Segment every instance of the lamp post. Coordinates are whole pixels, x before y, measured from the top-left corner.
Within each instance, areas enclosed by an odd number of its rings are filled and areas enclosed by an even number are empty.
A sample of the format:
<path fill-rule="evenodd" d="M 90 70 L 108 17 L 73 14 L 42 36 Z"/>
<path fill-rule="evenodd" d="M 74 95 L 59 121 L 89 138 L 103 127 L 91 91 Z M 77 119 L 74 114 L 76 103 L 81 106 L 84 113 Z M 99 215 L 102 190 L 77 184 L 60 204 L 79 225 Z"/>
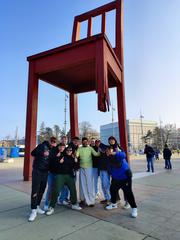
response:
<path fill-rule="evenodd" d="M 66 121 L 67 117 L 66 119 L 67 107 L 67 102 L 68 96 L 66 92 L 65 93 L 65 101 L 64 114 L 64 133 L 66 136 L 66 132 L 67 120 Z"/>
<path fill-rule="evenodd" d="M 144 117 L 141 112 L 140 110 L 140 119 L 141 133 L 141 138 L 142 142 L 141 140 L 142 146 L 143 149 L 143 124 L 142 120 Z"/>
<path fill-rule="evenodd" d="M 114 116 L 113 111 L 114 113 L 115 109 L 113 106 L 113 102 L 112 104 L 112 109 L 111 107 L 112 113 L 112 136 L 114 136 Z"/>

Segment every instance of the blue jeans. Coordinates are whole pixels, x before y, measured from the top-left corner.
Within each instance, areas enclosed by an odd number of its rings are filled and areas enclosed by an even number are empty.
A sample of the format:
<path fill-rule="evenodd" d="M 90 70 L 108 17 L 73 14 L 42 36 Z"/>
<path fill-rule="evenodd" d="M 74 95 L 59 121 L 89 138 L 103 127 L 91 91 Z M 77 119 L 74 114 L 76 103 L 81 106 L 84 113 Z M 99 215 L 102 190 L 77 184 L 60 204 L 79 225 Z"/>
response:
<path fill-rule="evenodd" d="M 150 167 L 152 172 L 154 172 L 154 166 L 153 161 L 153 157 L 149 157 L 148 159 L 147 157 L 147 171 L 150 171 Z"/>
<path fill-rule="evenodd" d="M 98 188 L 98 168 L 93 168 L 92 174 L 94 186 L 95 197 L 97 195 L 99 191 Z"/>
<path fill-rule="evenodd" d="M 172 159 L 165 159 L 165 168 L 170 169 L 172 169 L 171 160 Z"/>
<path fill-rule="evenodd" d="M 60 193 L 59 194 L 59 200 L 60 202 L 67 201 L 69 198 L 69 194 L 70 196 L 69 192 L 69 188 L 65 185 L 64 186 Z"/>
<path fill-rule="evenodd" d="M 49 201 L 50 203 L 53 188 L 55 181 L 55 177 L 57 175 L 50 172 L 48 174 L 48 188 L 46 193 L 45 202 L 45 206 L 49 206 Z"/>
<path fill-rule="evenodd" d="M 110 190 L 110 176 L 107 171 L 103 170 L 100 170 L 100 177 L 101 181 L 102 189 L 105 199 L 109 201 L 111 199 Z"/>

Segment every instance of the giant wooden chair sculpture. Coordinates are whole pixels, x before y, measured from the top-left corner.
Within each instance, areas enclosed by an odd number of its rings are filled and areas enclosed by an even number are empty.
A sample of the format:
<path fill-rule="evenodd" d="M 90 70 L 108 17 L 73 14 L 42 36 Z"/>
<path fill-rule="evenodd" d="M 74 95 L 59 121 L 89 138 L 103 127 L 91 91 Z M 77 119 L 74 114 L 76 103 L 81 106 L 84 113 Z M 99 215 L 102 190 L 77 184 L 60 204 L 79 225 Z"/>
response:
<path fill-rule="evenodd" d="M 31 151 L 36 145 L 37 112 L 38 92 L 38 83 L 39 79 L 65 90 L 69 92 L 70 96 L 70 122 L 71 136 L 76 136 L 79 134 L 78 127 L 78 119 L 77 96 L 78 93 L 86 92 L 95 90 L 98 96 L 98 110 L 106 112 L 109 108 L 110 101 L 108 88 L 113 87 L 117 88 L 118 117 L 120 138 L 121 146 L 127 151 L 126 120 L 124 86 L 124 77 L 123 46 L 123 0 L 117 0 L 115 1 L 83 14 L 75 17 L 72 38 L 72 43 L 53 49 L 28 57 L 29 65 L 29 76 L 28 89 L 25 144 L 26 148 L 24 166 L 24 180 L 31 180 L 31 168 L 32 164 Z M 116 29 L 115 48 L 113 49 L 110 44 L 105 33 L 106 25 L 106 12 L 116 9 Z M 92 18 L 97 16 L 101 14 L 101 33 L 96 35 L 92 36 Z M 88 21 L 87 38 L 80 40 L 80 23 L 87 20 Z"/>

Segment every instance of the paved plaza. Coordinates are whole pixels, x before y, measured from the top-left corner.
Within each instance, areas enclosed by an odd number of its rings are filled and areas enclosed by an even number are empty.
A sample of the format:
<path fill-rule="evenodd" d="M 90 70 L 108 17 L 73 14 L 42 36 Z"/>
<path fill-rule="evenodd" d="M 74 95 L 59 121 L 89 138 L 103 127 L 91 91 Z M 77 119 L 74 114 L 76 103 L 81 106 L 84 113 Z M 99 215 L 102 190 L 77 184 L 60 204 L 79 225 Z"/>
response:
<path fill-rule="evenodd" d="M 31 223 L 27 221 L 30 210 L 30 200 L 31 182 L 23 182 L 22 171 L 23 159 L 15 159 L 14 163 L 0 163 L 0 240 L 57 240 L 61 239 L 68 240 L 94 240 L 98 239 L 107 240 L 170 240 L 180 240 L 180 206 L 179 202 L 180 196 L 180 159 L 174 157 L 172 161 L 173 167 L 173 171 L 164 170 L 164 160 L 155 161 L 155 173 L 146 173 L 146 162 L 144 156 L 138 156 L 131 161 L 131 167 L 134 173 L 133 188 L 138 207 L 138 219 L 133 219 L 130 215 L 130 210 L 124 210 L 119 203 L 119 208 L 111 211 L 104 210 L 104 205 L 97 203 L 94 208 L 85 208 L 79 212 L 75 211 L 63 206 L 57 206 L 55 212 L 52 216 L 38 215 L 35 221 Z"/>

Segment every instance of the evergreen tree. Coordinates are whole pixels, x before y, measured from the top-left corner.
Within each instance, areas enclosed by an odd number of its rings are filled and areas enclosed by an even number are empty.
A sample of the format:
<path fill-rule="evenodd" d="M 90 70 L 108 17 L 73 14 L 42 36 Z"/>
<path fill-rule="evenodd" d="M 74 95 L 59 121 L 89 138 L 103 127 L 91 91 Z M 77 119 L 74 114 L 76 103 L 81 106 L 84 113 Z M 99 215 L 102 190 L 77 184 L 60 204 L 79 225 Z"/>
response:
<path fill-rule="evenodd" d="M 40 126 L 39 134 L 39 138 L 38 138 L 41 143 L 45 140 L 45 125 L 44 121 L 43 121 Z"/>

